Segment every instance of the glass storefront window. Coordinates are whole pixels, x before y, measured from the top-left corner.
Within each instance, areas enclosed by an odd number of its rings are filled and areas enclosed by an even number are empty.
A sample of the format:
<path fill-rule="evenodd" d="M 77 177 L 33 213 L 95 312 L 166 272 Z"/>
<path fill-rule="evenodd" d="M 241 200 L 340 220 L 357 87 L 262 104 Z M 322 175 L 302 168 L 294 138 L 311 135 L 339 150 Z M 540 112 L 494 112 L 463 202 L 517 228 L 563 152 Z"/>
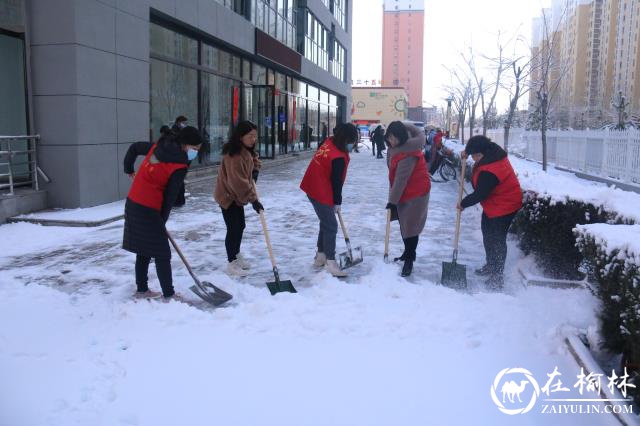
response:
<path fill-rule="evenodd" d="M 262 66 L 255 63 L 253 63 L 252 66 L 252 79 L 251 81 L 259 85 L 265 85 L 266 83 L 266 68 Z"/>
<path fill-rule="evenodd" d="M 316 100 L 316 102 L 319 98 L 319 89 L 311 85 L 308 85 L 308 98 L 311 100 Z"/>
<path fill-rule="evenodd" d="M 307 148 L 317 148 L 319 137 L 319 131 L 321 131 L 319 124 L 319 104 L 316 102 L 308 101 L 308 117 L 307 115 L 308 131 L 309 135 L 308 140 L 308 144 Z"/>
<path fill-rule="evenodd" d="M 238 96 L 239 83 L 230 79 L 212 74 L 207 73 L 203 73 L 202 78 L 202 102 L 201 106 L 202 118 L 202 131 L 204 139 L 209 141 L 210 149 L 208 156 L 208 161 L 219 162 L 223 144 L 228 140 L 233 124 L 233 117 L 234 109 L 239 112 L 239 105 L 234 105 L 234 98 L 239 100 L 240 97 L 234 97 L 234 90 Z"/>
<path fill-rule="evenodd" d="M 151 22 L 150 27 L 151 55 L 157 55 L 175 59 L 180 61 L 194 64 L 198 64 L 198 45 L 197 41 L 183 35 L 162 27 Z"/>
<path fill-rule="evenodd" d="M 275 74 L 273 70 L 269 69 L 268 71 L 267 69 L 267 85 L 275 85 Z"/>
<path fill-rule="evenodd" d="M 243 59 L 242 62 L 242 76 L 243 80 L 250 81 L 251 79 L 251 62 Z"/>
<path fill-rule="evenodd" d="M 280 73 L 276 73 L 275 82 L 275 87 L 280 90 L 285 91 L 287 90 L 286 81 L 286 75 Z"/>
<path fill-rule="evenodd" d="M 330 93 L 329 98 L 329 104 L 332 106 L 337 106 L 337 97 L 335 95 L 331 95 Z"/>
<path fill-rule="evenodd" d="M 23 135 L 28 133 L 27 124 L 27 111 L 25 77 L 24 50 L 24 42 L 21 38 L 0 34 L 0 93 L 3 93 L 0 97 L 0 135 Z M 5 173 L 5 171 L 0 171 L 0 173 Z"/>
<path fill-rule="evenodd" d="M 162 125 L 172 125 L 176 117 L 180 115 L 186 115 L 192 124 L 196 125 L 198 116 L 197 97 L 197 70 L 177 65 L 151 58 L 151 128 L 155 139 L 159 138 L 159 130 Z"/>
<path fill-rule="evenodd" d="M 321 90 L 320 93 L 320 102 L 325 103 L 329 103 L 328 93 L 324 91 Z"/>
<path fill-rule="evenodd" d="M 328 137 L 333 134 L 332 129 L 334 128 L 329 126 L 329 109 L 328 105 L 320 104 L 320 129 L 321 133 L 320 135 L 321 141 L 325 140 Z"/>

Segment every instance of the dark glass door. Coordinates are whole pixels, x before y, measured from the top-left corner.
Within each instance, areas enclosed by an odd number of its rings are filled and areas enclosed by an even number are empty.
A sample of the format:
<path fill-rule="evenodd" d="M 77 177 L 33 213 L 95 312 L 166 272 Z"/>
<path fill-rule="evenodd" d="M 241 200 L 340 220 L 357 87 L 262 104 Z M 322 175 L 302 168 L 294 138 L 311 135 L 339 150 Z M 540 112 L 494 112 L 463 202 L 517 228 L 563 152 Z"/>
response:
<path fill-rule="evenodd" d="M 273 86 L 252 86 L 244 89 L 251 93 L 245 93 L 245 101 L 251 103 L 251 108 L 247 105 L 246 110 L 248 119 L 255 123 L 258 129 L 258 145 L 257 150 L 261 158 L 275 158 L 276 131 L 278 128 L 278 119 L 275 106 L 274 97 L 274 90 Z"/>

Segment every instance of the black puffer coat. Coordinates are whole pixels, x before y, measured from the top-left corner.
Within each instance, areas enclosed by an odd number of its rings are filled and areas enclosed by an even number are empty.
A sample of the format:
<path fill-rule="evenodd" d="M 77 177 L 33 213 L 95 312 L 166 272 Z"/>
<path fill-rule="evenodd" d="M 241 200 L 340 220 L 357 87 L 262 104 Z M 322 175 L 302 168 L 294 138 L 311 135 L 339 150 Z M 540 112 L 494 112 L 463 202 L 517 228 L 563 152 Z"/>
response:
<path fill-rule="evenodd" d="M 175 171 L 170 177 L 164 190 L 162 207 L 160 211 L 141 205 L 127 198 L 125 206 L 125 219 L 123 241 L 123 249 L 147 257 L 163 259 L 171 258 L 171 252 L 165 230 L 165 224 L 169 217 L 171 209 L 183 184 L 187 169 L 183 168 Z M 171 137 L 161 137 L 153 154 L 159 162 L 188 164 L 187 156 L 178 143 Z M 147 155 L 153 144 L 145 142 L 138 142 L 131 145 L 125 157 L 124 164 L 125 173 L 132 173 L 135 160 L 138 155 Z"/>

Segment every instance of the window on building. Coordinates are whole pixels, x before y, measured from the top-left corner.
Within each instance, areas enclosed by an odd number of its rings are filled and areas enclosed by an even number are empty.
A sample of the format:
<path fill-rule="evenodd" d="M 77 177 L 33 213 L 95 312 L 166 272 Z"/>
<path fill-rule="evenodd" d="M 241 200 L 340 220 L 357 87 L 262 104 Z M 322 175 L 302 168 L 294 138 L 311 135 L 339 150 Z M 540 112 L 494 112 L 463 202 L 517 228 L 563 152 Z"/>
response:
<path fill-rule="evenodd" d="M 305 57 L 323 69 L 329 71 L 328 54 L 329 42 L 329 34 L 326 28 L 320 24 L 313 14 L 307 11 L 307 30 L 305 36 Z"/>
<path fill-rule="evenodd" d="M 343 46 L 338 42 L 334 41 L 333 57 L 331 71 L 334 77 L 335 77 L 342 81 L 345 81 L 345 50 Z"/>
<path fill-rule="evenodd" d="M 295 0 L 250 0 L 251 10 L 251 20 L 254 25 L 263 32 L 267 33 L 292 49 L 296 50 L 296 32 L 295 28 L 296 16 Z"/>
<path fill-rule="evenodd" d="M 334 17 L 340 26 L 341 27 L 346 30 L 346 0 L 333 0 L 333 7 L 332 12 Z"/>

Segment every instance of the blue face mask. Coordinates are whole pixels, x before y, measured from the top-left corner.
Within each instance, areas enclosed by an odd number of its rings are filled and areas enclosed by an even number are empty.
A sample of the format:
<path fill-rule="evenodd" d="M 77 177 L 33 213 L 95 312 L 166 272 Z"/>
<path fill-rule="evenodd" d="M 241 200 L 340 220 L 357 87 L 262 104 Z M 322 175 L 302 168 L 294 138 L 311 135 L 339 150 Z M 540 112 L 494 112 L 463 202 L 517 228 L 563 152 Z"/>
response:
<path fill-rule="evenodd" d="M 188 149 L 187 153 L 187 157 L 189 161 L 192 161 L 197 158 L 198 152 L 197 150 L 189 149 Z"/>
<path fill-rule="evenodd" d="M 354 144 L 347 144 L 347 150 L 348 152 L 352 152 L 352 151 Z"/>

